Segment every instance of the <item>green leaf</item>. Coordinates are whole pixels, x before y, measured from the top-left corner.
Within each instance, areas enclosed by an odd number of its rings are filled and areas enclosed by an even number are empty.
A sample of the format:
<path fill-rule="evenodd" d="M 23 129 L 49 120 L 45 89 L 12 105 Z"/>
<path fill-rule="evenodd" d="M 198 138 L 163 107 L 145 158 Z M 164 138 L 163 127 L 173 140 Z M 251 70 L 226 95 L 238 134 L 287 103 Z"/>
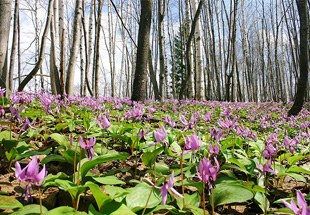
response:
<path fill-rule="evenodd" d="M 264 213 L 265 209 L 266 207 L 268 211 L 268 209 L 270 205 L 270 203 L 268 199 L 267 200 L 267 206 L 266 206 L 266 202 L 265 195 L 263 193 L 259 192 L 257 192 L 254 197 L 254 200 L 259 206 L 262 210 Z"/>
<path fill-rule="evenodd" d="M 59 123 L 55 125 L 55 127 L 58 132 L 62 129 L 68 126 L 70 123 Z"/>
<path fill-rule="evenodd" d="M 114 201 L 107 195 L 103 193 L 98 185 L 91 182 L 87 182 L 86 184 L 90 189 L 95 199 L 100 212 L 104 212 L 104 214 L 119 215 L 127 214 L 129 215 L 133 215 L 136 213 L 134 213 L 125 205 L 121 203 Z"/>
<path fill-rule="evenodd" d="M 7 130 L 3 131 L 0 133 L 0 141 L 5 140 L 14 140 L 15 138 L 13 136 L 14 132 Z"/>
<path fill-rule="evenodd" d="M 126 184 L 125 182 L 118 179 L 117 177 L 113 176 L 94 176 L 96 177 L 92 177 L 95 181 L 101 184 L 111 185 Z"/>
<path fill-rule="evenodd" d="M 305 156 L 293 156 L 289 158 L 288 161 L 288 162 L 290 166 L 297 164 L 295 163 L 305 158 Z"/>
<path fill-rule="evenodd" d="M 190 205 L 189 208 L 193 215 L 203 215 L 204 213 L 203 209 L 200 208 L 195 206 Z M 209 214 L 207 210 L 206 213 L 207 214 Z"/>
<path fill-rule="evenodd" d="M 55 181 L 58 186 L 58 188 L 64 190 L 64 191 L 68 191 L 71 196 L 73 200 L 76 200 L 80 194 L 81 194 L 86 190 L 86 186 L 80 185 L 79 187 L 71 181 L 67 180 L 57 179 Z"/>
<path fill-rule="evenodd" d="M 145 152 L 143 153 L 141 158 L 143 163 L 148 167 L 151 167 L 154 163 L 154 155 L 155 153 L 153 152 Z M 164 149 L 165 148 L 161 147 L 157 149 L 156 148 L 156 156 L 161 153 Z"/>
<path fill-rule="evenodd" d="M 200 196 L 198 192 L 196 192 L 191 195 L 190 195 L 186 193 L 185 194 L 185 203 L 186 207 L 190 206 L 199 207 L 201 200 Z M 177 204 L 180 209 L 183 209 L 184 205 L 183 207 L 183 198 L 182 198 L 178 196 L 177 199 Z"/>
<path fill-rule="evenodd" d="M 123 152 L 119 153 L 115 151 L 113 151 L 109 153 L 104 155 L 94 157 L 93 160 L 89 160 L 86 158 L 81 161 L 81 171 L 80 169 L 81 178 L 84 178 L 86 174 L 90 169 L 99 164 L 102 163 L 115 160 L 126 160 L 128 156 L 128 153 Z"/>
<path fill-rule="evenodd" d="M 297 180 L 297 181 L 301 181 L 305 183 L 307 183 L 307 181 L 305 177 L 300 174 L 296 173 L 288 172 L 290 173 L 286 173 L 286 175 L 287 175 Z"/>
<path fill-rule="evenodd" d="M 23 207 L 23 206 L 19 201 L 12 197 L 8 196 L 0 195 L 0 208 L 1 210 L 5 210 L 19 208 Z"/>
<path fill-rule="evenodd" d="M 17 211 L 11 214 L 12 215 L 26 215 L 30 214 L 28 215 L 40 214 L 40 205 L 34 204 L 29 204 L 31 205 L 27 205 L 22 207 Z M 48 211 L 43 205 L 42 208 L 42 214 L 46 214 Z"/>
<path fill-rule="evenodd" d="M 18 140 L 7 140 L 3 139 L 2 142 L 3 145 L 6 151 L 10 151 L 13 147 L 16 147 L 18 142 L 16 141 Z"/>
<path fill-rule="evenodd" d="M 61 162 L 66 162 L 66 160 L 63 156 L 56 154 L 52 154 L 47 156 L 41 161 L 42 166 L 44 164 L 46 164 L 50 162 L 56 161 Z"/>
<path fill-rule="evenodd" d="M 45 179 L 45 185 L 44 183 L 43 187 L 53 186 L 57 186 L 57 183 L 54 181 L 57 179 L 69 179 L 69 176 L 62 172 L 58 172 L 60 173 L 57 173 L 57 175 L 50 174 L 49 173 Z"/>
<path fill-rule="evenodd" d="M 10 150 L 9 154 L 8 152 L 5 152 L 6 158 L 9 160 L 7 161 L 12 161 L 18 154 L 18 152 L 16 148 L 14 147 Z"/>
<path fill-rule="evenodd" d="M 167 175 L 170 170 L 171 169 L 167 166 L 168 165 L 162 162 L 158 162 L 160 163 L 156 163 L 156 174 L 159 173 L 161 174 L 159 175 Z"/>
<path fill-rule="evenodd" d="M 145 183 L 141 183 L 139 184 L 133 188 L 131 188 L 131 192 L 126 196 L 126 203 L 129 208 L 133 211 L 135 212 L 140 210 L 144 208 L 146 204 L 148 198 L 152 190 L 152 186 L 149 185 Z M 161 198 L 157 195 L 159 195 L 159 191 L 156 189 L 154 189 L 151 195 L 147 208 L 152 208 L 156 206 L 161 203 Z"/>
<path fill-rule="evenodd" d="M 77 211 L 73 208 L 68 206 L 61 206 L 59 207 L 58 207 L 47 212 L 46 214 L 49 215 L 53 215 L 57 214 L 58 215 L 63 215 L 61 214 L 65 215 L 68 214 L 73 215 L 86 214 L 85 212 L 81 212 Z"/>
<path fill-rule="evenodd" d="M 217 184 L 213 191 L 214 203 L 215 206 L 224 205 L 222 204 L 239 203 L 244 202 L 253 198 L 253 193 L 243 186 L 241 185 L 229 183 L 220 183 L 222 184 Z M 212 199 L 210 196 L 210 201 L 212 201 Z"/>
<path fill-rule="evenodd" d="M 109 194 L 111 198 L 119 202 L 121 202 L 126 196 L 126 195 L 130 193 L 131 192 L 120 187 L 107 185 L 105 186 L 104 187 L 104 188 L 108 194 Z"/>
<path fill-rule="evenodd" d="M 295 166 L 290 167 L 286 172 L 288 173 L 291 172 L 304 173 L 310 175 L 310 171 L 307 170 L 301 167 Z"/>
<path fill-rule="evenodd" d="M 292 157 L 292 153 L 288 152 L 288 153 L 281 154 L 277 159 L 278 162 L 282 162 L 284 160 L 290 157 L 291 155 Z"/>
<path fill-rule="evenodd" d="M 250 190 L 254 192 L 258 192 L 265 193 L 265 189 L 262 187 L 254 184 L 250 182 L 246 182 L 242 185 L 245 187 L 249 190 Z"/>
<path fill-rule="evenodd" d="M 36 155 L 46 155 L 50 153 L 51 149 L 49 148 L 44 151 L 42 152 L 39 152 L 35 150 L 29 151 L 29 150 L 21 154 L 18 154 L 15 159 L 17 161 L 23 158 L 24 158 Z"/>
<path fill-rule="evenodd" d="M 65 135 L 62 135 L 58 133 L 54 133 L 48 136 L 52 137 L 51 138 L 55 140 L 55 141 L 61 145 L 63 145 L 67 148 L 70 148 L 70 142 Z"/>

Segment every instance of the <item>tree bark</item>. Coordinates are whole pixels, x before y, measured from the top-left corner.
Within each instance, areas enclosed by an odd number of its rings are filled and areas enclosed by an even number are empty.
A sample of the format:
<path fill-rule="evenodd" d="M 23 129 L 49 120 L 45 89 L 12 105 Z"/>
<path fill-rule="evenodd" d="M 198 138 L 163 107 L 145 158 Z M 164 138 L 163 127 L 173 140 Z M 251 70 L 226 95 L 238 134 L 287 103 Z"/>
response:
<path fill-rule="evenodd" d="M 12 1 L 10 0 L 1 0 L 0 2 L 0 86 L 3 88 L 7 88 L 6 84 L 6 80 L 3 80 L 1 77 L 3 77 L 3 71 L 7 72 L 6 68 L 5 70 L 4 68 L 6 59 L 8 44 L 9 34 L 10 30 L 11 12 L 11 5 Z M 7 74 L 5 74 L 6 76 L 7 78 Z"/>
<path fill-rule="evenodd" d="M 182 86 L 180 91 L 179 98 L 180 100 L 183 99 L 184 94 L 185 90 L 188 85 L 189 82 L 192 75 L 191 68 L 190 56 L 189 54 L 191 46 L 191 40 L 193 39 L 195 31 L 195 27 L 202 9 L 203 1 L 204 0 L 200 0 L 196 13 L 194 19 L 192 23 L 191 30 L 190 34 L 187 40 L 186 49 L 186 72 L 187 74 L 185 80 L 182 81 Z"/>
<path fill-rule="evenodd" d="M 288 114 L 289 116 L 294 115 L 298 115 L 298 114 L 301 110 L 303 106 L 306 92 L 307 88 L 308 79 L 309 61 L 309 44 L 308 40 L 309 30 L 309 15 L 307 3 L 307 0 L 297 0 L 297 5 L 299 14 L 300 22 L 300 52 L 299 61 L 300 71 L 300 75 L 297 86 L 297 90 L 294 103 L 292 107 L 289 111 Z"/>
<path fill-rule="evenodd" d="M 69 65 L 67 70 L 66 87 L 66 93 L 69 95 L 67 96 L 72 96 L 73 94 L 75 69 L 76 65 L 78 52 L 79 48 L 79 36 L 80 28 L 79 28 L 81 17 L 82 0 L 76 0 L 75 16 L 74 19 L 73 34 L 72 45 L 70 53 Z"/>
<path fill-rule="evenodd" d="M 150 28 L 151 24 L 152 10 L 153 0 L 140 0 L 141 4 L 141 11 L 139 27 L 138 38 L 138 43 L 136 63 L 135 76 L 133 85 L 133 89 L 131 99 L 134 101 L 145 101 L 147 72 L 147 67 L 149 47 Z"/>

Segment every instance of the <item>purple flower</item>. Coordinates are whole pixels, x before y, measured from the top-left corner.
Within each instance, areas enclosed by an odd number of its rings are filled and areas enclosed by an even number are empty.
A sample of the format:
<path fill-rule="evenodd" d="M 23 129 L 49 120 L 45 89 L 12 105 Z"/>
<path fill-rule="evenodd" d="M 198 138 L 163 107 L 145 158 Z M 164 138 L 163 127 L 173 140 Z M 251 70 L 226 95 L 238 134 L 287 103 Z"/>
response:
<path fill-rule="evenodd" d="M 32 198 L 30 193 L 31 183 L 35 184 L 37 186 L 42 186 L 45 182 L 44 180 L 41 184 L 40 182 L 46 177 L 47 173 L 47 172 L 45 169 L 45 164 L 44 164 L 42 169 L 39 173 L 39 165 L 37 162 L 37 156 L 34 156 L 30 163 L 24 168 L 22 170 L 19 162 L 16 162 L 15 165 L 15 177 L 19 179 L 21 181 L 26 182 L 28 183 L 23 194 L 25 193 L 25 200 L 27 201 L 29 200 L 29 196 Z"/>
<path fill-rule="evenodd" d="M 185 139 L 184 135 L 183 137 L 185 144 L 185 148 L 188 150 L 185 150 L 183 154 L 185 154 L 195 150 L 199 149 L 199 148 L 201 144 L 201 138 L 199 134 L 199 139 L 195 133 L 193 134 L 192 134 L 190 138 L 189 138 L 188 134 Z"/>
<path fill-rule="evenodd" d="M 184 198 L 184 196 L 179 193 L 173 188 L 174 176 L 174 172 L 173 170 L 170 177 L 168 182 L 167 178 L 164 183 L 164 185 L 160 186 L 161 187 L 155 186 L 155 187 L 161 191 L 159 196 L 162 196 L 162 204 L 165 205 L 167 201 L 168 193 L 169 188 L 174 194 L 175 194 L 182 198 Z M 148 181 L 154 186 L 154 184 L 149 180 Z"/>
<path fill-rule="evenodd" d="M 0 97 L 3 97 L 5 92 L 6 92 L 6 89 L 5 88 L 1 88 L 0 86 Z"/>
<path fill-rule="evenodd" d="M 262 172 L 260 176 L 258 177 L 261 178 L 262 176 L 265 172 L 269 172 L 275 175 L 277 175 L 277 173 L 271 169 L 270 170 L 271 164 L 271 158 L 270 161 L 266 163 L 265 163 L 263 167 L 258 163 L 257 162 L 258 170 L 259 168 Z"/>
<path fill-rule="evenodd" d="M 30 124 L 30 122 L 27 116 L 25 118 L 25 122 L 23 126 L 20 130 L 20 131 L 24 131 L 22 130 L 26 131 L 29 127 L 33 129 L 38 129 L 32 126 L 34 124 L 35 120 L 35 118 Z"/>
<path fill-rule="evenodd" d="M 269 158 L 276 154 L 279 148 L 277 144 L 274 148 L 274 146 L 270 144 L 266 144 L 265 147 L 265 148 L 262 154 L 264 157 Z"/>
<path fill-rule="evenodd" d="M 180 116 L 179 117 L 179 118 L 183 125 L 184 124 L 186 126 L 183 131 L 186 131 L 187 130 L 196 124 L 195 118 L 192 114 L 191 118 L 192 119 L 188 122 L 185 117 L 186 116 L 182 115 Z"/>
<path fill-rule="evenodd" d="M 4 116 L 5 115 L 5 111 L 2 107 L 0 110 L 0 116 Z"/>
<path fill-rule="evenodd" d="M 102 116 L 101 113 L 98 118 L 98 125 L 103 129 L 107 129 L 111 126 L 111 122 L 108 120 L 106 116 Z M 103 126 L 102 124 L 103 121 Z"/>
<path fill-rule="evenodd" d="M 12 114 L 9 118 L 8 121 L 9 121 L 14 117 L 18 118 L 19 120 L 20 118 L 21 123 L 23 121 L 20 115 L 21 111 L 22 113 L 23 107 L 24 106 L 21 107 L 19 111 L 18 111 L 15 109 L 10 105 L 10 110 Z"/>
<path fill-rule="evenodd" d="M 212 142 L 209 146 L 209 150 L 210 154 L 218 154 L 221 148 L 220 144 L 217 142 L 215 142 L 214 144 L 214 148 L 212 144 Z"/>
<path fill-rule="evenodd" d="M 216 175 L 219 170 L 220 166 L 218 161 L 216 157 L 214 157 L 215 162 L 217 166 L 216 167 L 216 168 L 212 165 L 210 160 L 206 160 L 208 159 L 205 157 L 202 159 L 204 160 L 199 162 L 199 170 L 196 166 L 197 173 L 197 177 L 203 182 L 208 183 L 209 187 L 211 185 L 213 188 L 215 185 Z"/>
<path fill-rule="evenodd" d="M 96 142 L 96 138 L 95 137 L 91 138 L 88 141 L 87 137 L 85 140 L 85 144 L 81 135 L 79 138 L 79 141 L 81 148 L 85 149 L 86 153 L 85 151 L 85 156 L 90 160 L 92 160 L 94 155 L 94 151 L 93 146 L 94 146 Z"/>
<path fill-rule="evenodd" d="M 156 143 L 160 143 L 160 142 L 164 141 L 167 136 L 167 132 L 163 125 L 162 124 L 161 129 L 158 129 L 154 131 L 154 135 L 156 142 Z"/>
<path fill-rule="evenodd" d="M 309 215 L 310 213 L 310 208 L 308 208 L 307 203 L 305 199 L 300 190 L 297 191 L 297 196 L 298 208 L 293 198 L 291 198 L 291 204 L 290 204 L 285 201 L 281 199 L 282 203 L 293 212 L 298 215 Z"/>
<path fill-rule="evenodd" d="M 141 128 L 138 134 L 138 137 L 142 137 L 146 136 L 149 132 L 149 127 L 147 127 L 147 131 L 145 133 L 144 130 Z"/>

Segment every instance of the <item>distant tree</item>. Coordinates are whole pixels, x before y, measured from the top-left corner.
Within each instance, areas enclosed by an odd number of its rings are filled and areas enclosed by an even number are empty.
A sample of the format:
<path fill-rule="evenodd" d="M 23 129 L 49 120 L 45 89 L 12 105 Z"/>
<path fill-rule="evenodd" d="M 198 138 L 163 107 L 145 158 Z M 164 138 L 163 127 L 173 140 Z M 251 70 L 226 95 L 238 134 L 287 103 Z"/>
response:
<path fill-rule="evenodd" d="M 6 88 L 6 84 L 7 70 L 5 67 L 6 63 L 5 62 L 7 58 L 7 51 L 9 35 L 10 30 L 11 12 L 11 5 L 12 1 L 10 0 L 1 0 L 0 3 L 0 85 L 2 88 Z M 2 78 L 5 77 L 5 79 Z"/>
<path fill-rule="evenodd" d="M 144 101 L 146 96 L 147 69 L 149 46 L 150 28 L 151 24 L 152 10 L 153 0 L 140 0 L 141 4 L 141 11 L 139 27 L 138 38 L 138 43 L 136 63 L 135 75 L 134 79 L 132 95 L 131 99 L 134 101 Z"/>
<path fill-rule="evenodd" d="M 185 79 L 186 78 L 185 73 L 186 75 L 185 55 L 186 44 L 185 44 L 187 32 L 186 34 L 186 25 L 184 25 L 180 27 L 178 32 L 177 33 L 174 38 L 174 48 L 175 70 L 174 78 L 175 80 L 175 85 L 171 86 L 173 90 L 173 86 L 175 89 L 177 97 L 178 96 L 180 92 L 182 83 Z M 188 93 L 185 93 L 186 96 L 188 96 Z M 173 79 L 173 77 L 170 78 Z"/>
<path fill-rule="evenodd" d="M 307 87 L 308 81 L 309 59 L 309 40 L 308 42 L 309 34 L 309 12 L 307 2 L 307 0 L 297 0 L 297 5 L 299 14 L 300 22 L 300 54 L 299 58 L 300 74 L 297 86 L 297 92 L 296 92 L 294 104 L 290 110 L 289 109 L 288 115 L 298 115 L 302 108 L 304 103 Z"/>

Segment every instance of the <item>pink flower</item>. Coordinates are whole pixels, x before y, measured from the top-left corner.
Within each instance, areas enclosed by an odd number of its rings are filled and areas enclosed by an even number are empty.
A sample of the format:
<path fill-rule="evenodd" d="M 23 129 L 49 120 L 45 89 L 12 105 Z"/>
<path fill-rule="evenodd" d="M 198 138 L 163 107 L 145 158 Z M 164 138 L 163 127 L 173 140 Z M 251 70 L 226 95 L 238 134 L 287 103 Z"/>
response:
<path fill-rule="evenodd" d="M 199 134 L 199 139 L 195 133 L 193 134 L 192 134 L 190 138 L 189 138 L 188 134 L 185 139 L 184 135 L 183 137 L 185 144 L 185 148 L 188 150 L 185 150 L 183 154 L 185 154 L 195 150 L 199 149 L 199 148 L 201 144 L 201 138 Z"/>
<path fill-rule="evenodd" d="M 203 182 L 208 183 L 209 187 L 210 185 L 214 187 L 215 185 L 216 175 L 219 170 L 220 166 L 218 161 L 216 157 L 214 157 L 214 160 L 216 164 L 216 168 L 212 165 L 210 160 L 207 160 L 207 159 L 205 156 L 202 161 L 199 162 L 199 170 L 196 166 L 197 173 L 197 177 Z"/>
<path fill-rule="evenodd" d="M 85 144 L 81 135 L 79 138 L 79 141 L 81 148 L 85 149 L 86 153 L 85 151 L 85 156 L 90 160 L 92 160 L 94 155 L 94 151 L 93 146 L 94 146 L 96 142 L 96 138 L 95 137 L 91 138 L 88 141 L 87 137 L 85 140 Z"/>
<path fill-rule="evenodd" d="M 170 190 L 175 194 L 182 198 L 184 198 L 184 196 L 179 193 L 173 188 L 174 176 L 174 172 L 173 170 L 170 177 L 168 182 L 167 178 L 164 183 L 164 185 L 160 186 L 161 187 L 155 186 L 155 187 L 161 191 L 159 196 L 162 196 L 162 204 L 165 205 L 167 201 L 168 193 L 169 189 Z M 149 180 L 148 181 L 154 186 L 154 184 Z"/>
<path fill-rule="evenodd" d="M 298 208 L 293 198 L 291 198 L 291 204 L 281 199 L 282 203 L 293 212 L 298 215 L 309 215 L 310 213 L 310 208 L 308 208 L 307 203 L 305 199 L 300 190 L 297 191 L 297 196 Z"/>
<path fill-rule="evenodd" d="M 45 164 L 44 164 L 42 169 L 39 173 L 39 165 L 37 162 L 37 156 L 34 156 L 30 163 L 24 168 L 22 170 L 19 162 L 16 162 L 15 165 L 15 177 L 19 179 L 21 181 L 26 182 L 28 183 L 23 194 L 25 194 L 25 200 L 28 201 L 30 195 L 31 199 L 32 199 L 30 191 L 31 186 L 31 183 L 35 184 L 37 186 L 41 186 L 46 182 L 39 183 L 46 177 L 47 173 L 47 171 L 45 169 Z"/>
<path fill-rule="evenodd" d="M 103 129 L 107 129 L 111 126 L 111 122 L 109 121 L 105 115 L 103 116 L 100 114 L 98 118 L 98 125 Z M 103 126 L 102 124 L 103 121 Z"/>
<path fill-rule="evenodd" d="M 257 162 L 258 169 L 262 170 L 262 172 L 260 176 L 259 177 L 260 179 L 265 172 L 269 172 L 275 175 L 277 175 L 277 173 L 270 168 L 271 166 L 271 158 L 270 161 L 266 163 L 265 163 L 263 167 L 258 163 Z"/>
<path fill-rule="evenodd" d="M 160 142 L 164 141 L 167 136 L 167 132 L 163 125 L 160 127 L 162 128 L 154 131 L 154 135 L 156 142 L 156 143 L 160 143 Z"/>

